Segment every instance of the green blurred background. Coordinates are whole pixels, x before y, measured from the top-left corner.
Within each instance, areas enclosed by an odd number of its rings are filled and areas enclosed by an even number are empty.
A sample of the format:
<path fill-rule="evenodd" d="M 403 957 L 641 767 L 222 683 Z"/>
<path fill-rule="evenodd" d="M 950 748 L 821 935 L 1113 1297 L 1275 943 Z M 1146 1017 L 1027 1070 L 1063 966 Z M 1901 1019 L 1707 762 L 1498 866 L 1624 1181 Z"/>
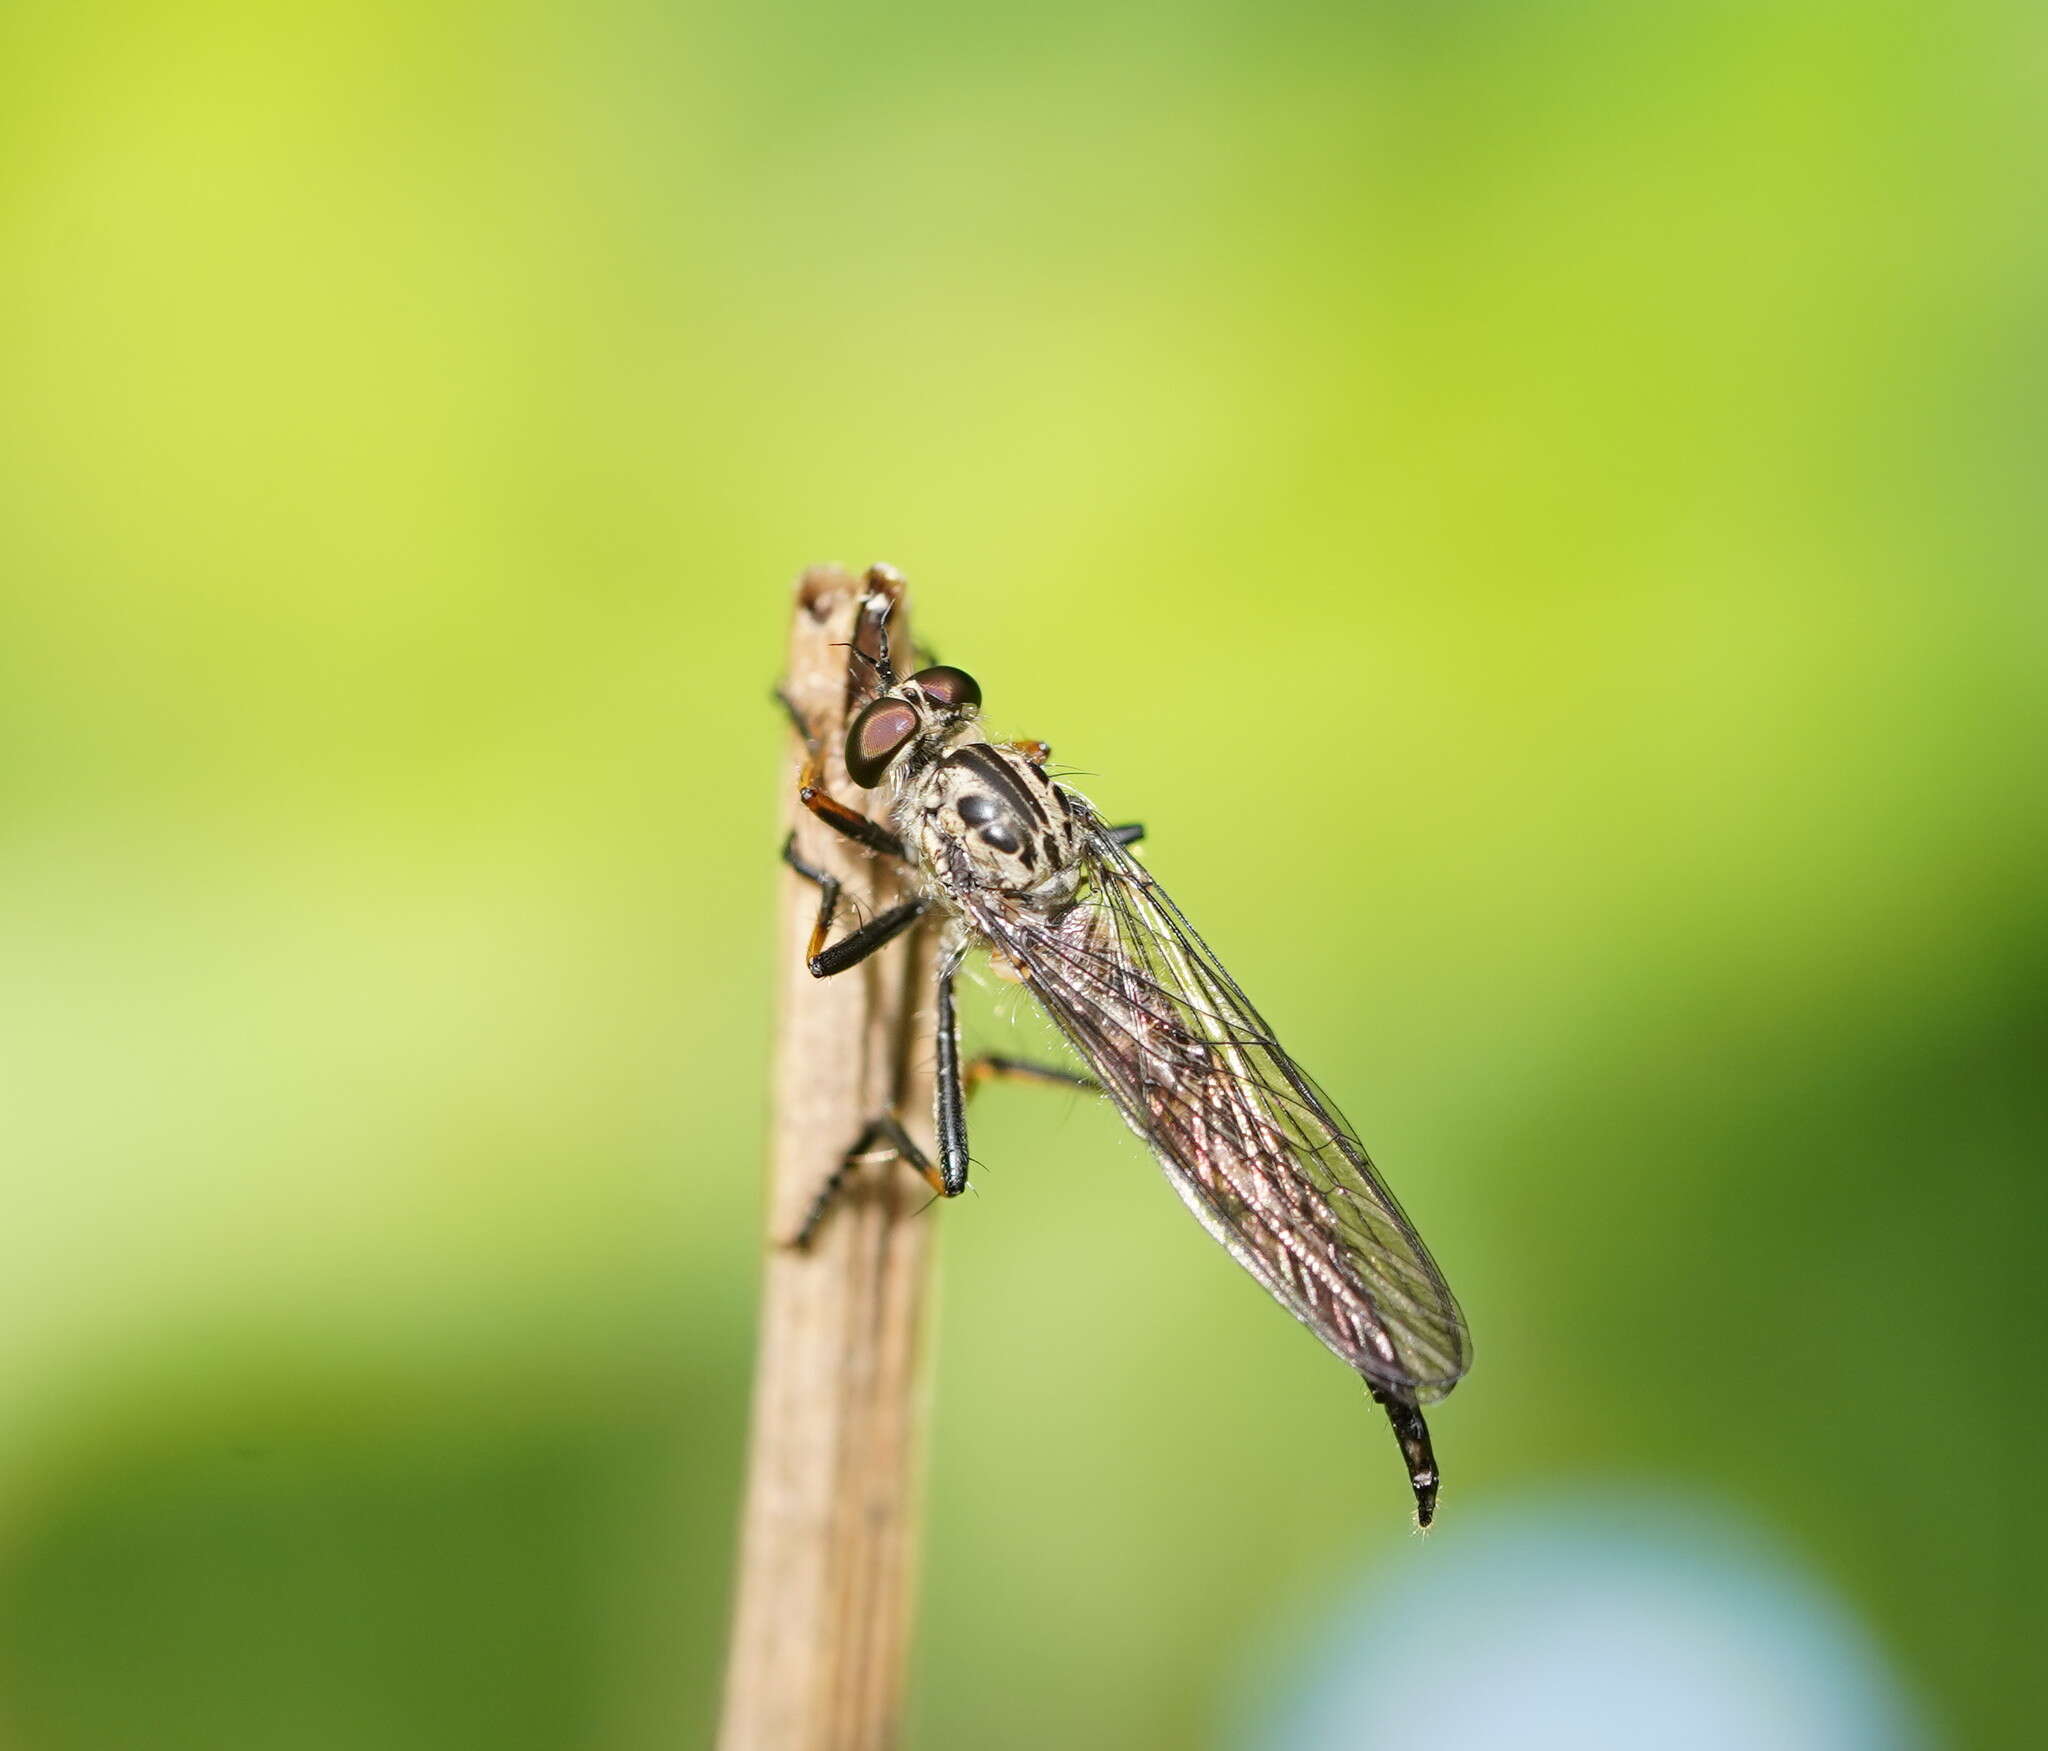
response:
<path fill-rule="evenodd" d="M 1726 4 L 658 6 L 7 6 L 0 29 L 0 1743 L 71 1748 L 647 1747 L 704 1742 L 714 1716 L 750 1366 L 782 730 L 766 700 L 799 567 L 886 557 L 910 573 L 928 639 L 979 676 L 1000 730 L 1048 737 L 1107 812 L 1151 824 L 1150 860 L 1378 1153 L 1466 1302 L 1479 1364 L 1434 1420 L 1448 1481 L 1433 1557 L 1529 1491 L 1643 1491 L 1734 1515 L 1842 1605 L 1947 1740 L 2013 1745 L 2037 1730 L 2043 1567 L 2043 698 L 2040 8 Z M 926 1747 L 1213 1743 L 1336 1591 L 1416 1553 L 1394 1449 L 1344 1373 L 1232 1272 L 1106 1111 L 1001 1088 L 976 1107 L 980 1195 L 936 1214 L 945 1234 L 916 1740 Z"/>

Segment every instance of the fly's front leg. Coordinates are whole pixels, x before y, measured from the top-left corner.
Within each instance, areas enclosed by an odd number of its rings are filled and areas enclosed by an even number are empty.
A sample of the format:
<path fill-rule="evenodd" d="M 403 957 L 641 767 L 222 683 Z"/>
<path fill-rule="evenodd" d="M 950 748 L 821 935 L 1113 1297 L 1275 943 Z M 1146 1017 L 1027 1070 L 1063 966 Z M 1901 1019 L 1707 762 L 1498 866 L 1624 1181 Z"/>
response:
<path fill-rule="evenodd" d="M 801 804 L 817 818 L 842 835 L 880 854 L 900 861 L 907 857 L 906 849 L 900 837 L 885 826 L 868 818 L 833 796 L 822 787 L 822 761 L 815 754 L 806 762 L 799 784 L 798 797 Z"/>
<path fill-rule="evenodd" d="M 822 889 L 819 909 L 805 955 L 811 974 L 824 978 L 858 964 L 910 926 L 928 909 L 928 901 L 914 900 L 889 909 L 828 948 L 827 939 L 842 890 L 840 879 L 802 859 L 796 850 L 794 830 L 785 839 L 781 858 L 796 872 Z M 799 800 L 814 816 L 836 831 L 875 852 L 902 861 L 907 850 L 896 834 L 831 796 L 822 785 L 822 748 L 819 738 L 789 694 L 778 687 L 775 694 L 808 752 L 799 783 Z"/>
<path fill-rule="evenodd" d="M 797 835 L 794 830 L 782 844 L 782 860 L 810 883 L 818 883 L 817 924 L 813 924 L 804 960 L 814 979 L 825 979 L 858 965 L 886 942 L 892 942 L 925 914 L 931 902 L 917 899 L 890 908 L 827 948 L 824 941 L 831 930 L 831 917 L 840 904 L 841 879 L 797 856 Z M 791 696 L 778 687 L 774 695 L 806 748 L 803 775 L 797 782 L 797 800 L 827 826 L 871 851 L 902 860 L 904 844 L 882 824 L 843 803 L 823 787 L 823 746 Z"/>
<path fill-rule="evenodd" d="M 778 688 L 773 696 L 784 709 L 808 754 L 799 779 L 798 799 L 812 815 L 837 832 L 875 852 L 900 861 L 906 859 L 906 849 L 900 837 L 881 823 L 875 822 L 833 796 L 823 786 L 823 749 L 820 739 L 786 691 Z"/>
<path fill-rule="evenodd" d="M 1140 823 L 1131 823 L 1123 825 L 1105 828 L 1106 836 L 1114 843 L 1123 847 L 1127 847 L 1142 840 L 1145 835 L 1145 827 Z"/>

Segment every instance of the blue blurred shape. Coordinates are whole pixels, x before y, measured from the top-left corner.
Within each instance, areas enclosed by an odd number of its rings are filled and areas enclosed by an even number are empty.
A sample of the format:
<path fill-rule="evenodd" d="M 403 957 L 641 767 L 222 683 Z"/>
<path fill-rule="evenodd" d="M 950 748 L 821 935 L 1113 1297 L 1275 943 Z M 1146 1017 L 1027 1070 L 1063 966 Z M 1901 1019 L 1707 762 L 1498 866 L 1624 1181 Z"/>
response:
<path fill-rule="evenodd" d="M 1426 1746 L 1437 1751 L 1901 1751 L 1933 1742 L 1922 1712 L 1865 1630 L 1820 1580 L 1753 1527 L 1696 1502 L 1551 1496 L 1464 1514 L 1393 1559 L 1380 1561 L 1306 1638 L 1284 1691 L 1269 1698 L 1243 1742 L 1262 1751 L 1334 1751 L 1353 1746 Z"/>

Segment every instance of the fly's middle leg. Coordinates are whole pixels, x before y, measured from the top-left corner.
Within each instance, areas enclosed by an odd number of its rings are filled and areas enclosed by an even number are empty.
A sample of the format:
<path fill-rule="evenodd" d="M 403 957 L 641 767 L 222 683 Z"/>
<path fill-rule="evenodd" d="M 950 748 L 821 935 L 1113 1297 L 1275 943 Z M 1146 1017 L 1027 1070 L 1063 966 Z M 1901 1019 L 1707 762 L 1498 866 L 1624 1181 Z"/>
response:
<path fill-rule="evenodd" d="M 837 877 L 804 861 L 796 851 L 794 832 L 785 841 L 781 858 L 799 875 L 821 889 L 819 909 L 806 950 L 806 965 L 814 977 L 829 977 L 861 963 L 917 922 L 930 908 L 931 901 L 917 897 L 883 911 L 829 946 L 827 940 L 843 885 Z"/>

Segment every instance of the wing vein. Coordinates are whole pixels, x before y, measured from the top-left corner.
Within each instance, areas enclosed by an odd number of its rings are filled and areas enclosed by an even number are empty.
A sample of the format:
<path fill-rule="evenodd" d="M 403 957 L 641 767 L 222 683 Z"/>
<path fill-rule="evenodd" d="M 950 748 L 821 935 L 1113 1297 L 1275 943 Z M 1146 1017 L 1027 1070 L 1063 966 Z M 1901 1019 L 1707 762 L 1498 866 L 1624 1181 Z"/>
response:
<path fill-rule="evenodd" d="M 1050 1017 L 1081 1054 L 1194 1213 L 1258 1281 L 1339 1356 L 1369 1379 L 1424 1401 L 1443 1395 L 1470 1365 L 1466 1323 L 1440 1273 L 1348 1123 L 1291 1057 L 1162 888 L 1106 831 L 1083 799 L 1068 793 L 1084 825 L 1083 877 L 1075 901 L 1054 914 L 966 901 L 971 924 L 1023 973 Z"/>

